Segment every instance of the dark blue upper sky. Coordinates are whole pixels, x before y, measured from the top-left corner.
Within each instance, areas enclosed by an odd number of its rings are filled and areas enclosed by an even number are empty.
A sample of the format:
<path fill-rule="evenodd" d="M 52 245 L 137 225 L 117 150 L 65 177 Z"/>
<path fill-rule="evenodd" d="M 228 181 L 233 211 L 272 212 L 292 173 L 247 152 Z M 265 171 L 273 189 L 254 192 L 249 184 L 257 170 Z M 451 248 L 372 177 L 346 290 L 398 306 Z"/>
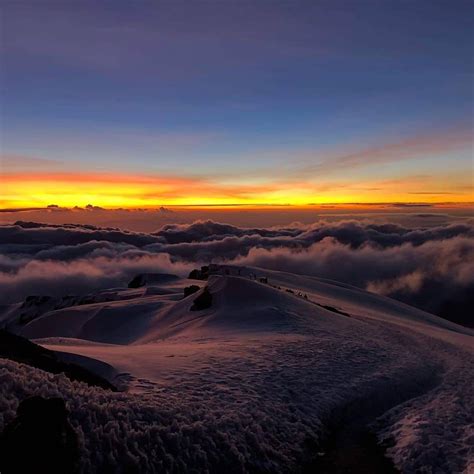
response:
<path fill-rule="evenodd" d="M 41 1 L 31 2 L 5 1 L 2 7 L 2 151 L 8 155 L 59 161 L 61 169 L 102 169 L 125 172 L 186 174 L 190 172 L 215 176 L 222 180 L 268 180 L 271 174 L 287 176 L 289 161 L 302 170 L 297 178 L 320 180 L 322 175 L 307 177 L 307 170 L 351 154 L 391 146 L 422 137 L 425 142 L 434 137 L 439 143 L 438 149 L 430 145 L 413 153 L 413 159 L 391 160 L 386 170 L 375 170 L 373 157 L 364 165 L 362 156 L 357 168 L 361 178 L 391 178 L 397 165 L 408 176 L 422 174 L 426 156 L 437 171 L 469 170 L 472 149 L 470 143 L 452 145 L 452 133 L 467 135 L 472 131 L 472 52 L 473 3 L 469 1 L 407 1 L 383 0 L 260 2 L 207 1 L 203 2 Z"/>

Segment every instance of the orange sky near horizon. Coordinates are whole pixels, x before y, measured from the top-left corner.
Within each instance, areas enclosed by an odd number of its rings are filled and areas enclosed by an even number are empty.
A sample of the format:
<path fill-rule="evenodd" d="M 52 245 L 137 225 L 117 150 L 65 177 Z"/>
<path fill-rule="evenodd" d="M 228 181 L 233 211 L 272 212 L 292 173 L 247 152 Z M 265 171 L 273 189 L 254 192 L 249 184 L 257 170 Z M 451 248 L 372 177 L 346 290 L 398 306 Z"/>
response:
<path fill-rule="evenodd" d="M 387 179 L 375 179 L 360 181 L 356 179 L 309 180 L 263 180 L 255 182 L 238 179 L 233 182 L 199 177 L 111 174 L 97 172 L 83 173 L 48 173 L 8 172 L 2 174 L 0 196 L 0 209 L 44 207 L 54 204 L 63 207 L 85 206 L 90 204 L 106 208 L 149 208 L 163 206 L 244 206 L 259 207 L 288 205 L 301 206 L 316 204 L 419 202 L 436 203 L 449 202 L 468 203 L 474 201 L 470 176 L 459 172 L 440 176 L 430 176 L 418 175 Z"/>
<path fill-rule="evenodd" d="M 199 160 L 199 166 L 184 166 L 177 160 L 158 155 L 154 167 L 143 167 L 130 160 L 129 173 L 119 160 L 108 168 L 100 159 L 94 162 L 68 159 L 57 160 L 4 152 L 0 156 L 0 209 L 57 206 L 71 208 L 90 204 L 106 208 L 153 208 L 163 206 L 247 206 L 266 208 L 270 206 L 307 206 L 311 204 L 445 202 L 465 203 L 474 201 L 474 185 L 472 159 L 472 131 L 464 124 L 391 140 L 386 138 L 377 144 L 341 146 L 326 152 L 316 149 L 283 149 L 279 159 L 273 157 L 274 163 L 268 162 L 265 152 L 255 157 L 251 164 L 241 165 L 250 159 L 250 154 L 231 160 L 221 160 L 221 166 L 206 166 Z"/>

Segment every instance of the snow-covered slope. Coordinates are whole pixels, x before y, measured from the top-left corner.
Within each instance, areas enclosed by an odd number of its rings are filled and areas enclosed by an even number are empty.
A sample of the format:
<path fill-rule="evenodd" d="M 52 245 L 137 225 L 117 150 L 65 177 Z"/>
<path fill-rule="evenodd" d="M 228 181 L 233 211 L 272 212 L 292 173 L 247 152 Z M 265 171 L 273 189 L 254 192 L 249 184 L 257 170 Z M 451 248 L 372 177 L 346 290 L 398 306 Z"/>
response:
<path fill-rule="evenodd" d="M 181 335 L 190 338 L 202 335 L 219 338 L 223 332 L 240 333 L 285 331 L 289 332 L 302 330 L 308 325 L 313 328 L 320 324 L 334 326 L 342 324 L 356 324 L 346 319 L 373 319 L 421 329 L 424 333 L 428 330 L 445 329 L 458 333 L 472 335 L 473 331 L 388 298 L 366 292 L 357 288 L 321 279 L 246 267 L 221 267 L 207 282 L 176 278 L 162 278 L 163 284 L 158 286 L 160 275 L 149 276 L 150 284 L 138 289 L 128 290 L 119 289 L 88 296 L 59 309 L 45 310 L 16 329 L 20 334 L 30 338 L 57 337 L 70 337 L 103 342 L 124 344 L 148 342 Z M 211 308 L 196 312 L 190 310 L 198 293 L 183 298 L 183 288 L 192 284 L 208 288 L 213 297 Z"/>
<path fill-rule="evenodd" d="M 207 282 L 175 279 L 158 284 L 159 278 L 149 278 L 150 285 L 132 290 L 114 290 L 115 299 L 47 311 L 27 323 L 13 327 L 24 336 L 38 339 L 46 347 L 104 361 L 129 377 L 130 391 L 122 394 L 104 394 L 97 390 L 79 388 L 57 376 L 53 385 L 50 377 L 5 362 L 0 370 L 0 399 L 5 407 L 5 420 L 12 416 L 13 403 L 4 401 L 9 391 L 17 395 L 37 391 L 47 394 L 60 390 L 72 405 L 75 426 L 82 432 L 84 472 L 94 472 L 111 466 L 115 472 L 188 471 L 221 472 L 224 467 L 236 472 L 288 472 L 304 466 L 323 444 L 328 430 L 352 417 L 372 423 L 380 438 L 391 441 L 388 453 L 403 472 L 470 472 L 474 458 L 472 450 L 474 396 L 471 389 L 474 379 L 472 331 L 392 300 L 330 281 L 253 268 L 228 266 L 217 269 Z M 204 291 L 206 285 L 213 298 L 209 308 L 192 312 L 193 301 Z M 194 283 L 202 288 L 183 299 L 183 288 Z M 15 379 L 14 374 L 20 369 L 25 375 Z M 9 320 L 15 316 L 10 307 Z"/>

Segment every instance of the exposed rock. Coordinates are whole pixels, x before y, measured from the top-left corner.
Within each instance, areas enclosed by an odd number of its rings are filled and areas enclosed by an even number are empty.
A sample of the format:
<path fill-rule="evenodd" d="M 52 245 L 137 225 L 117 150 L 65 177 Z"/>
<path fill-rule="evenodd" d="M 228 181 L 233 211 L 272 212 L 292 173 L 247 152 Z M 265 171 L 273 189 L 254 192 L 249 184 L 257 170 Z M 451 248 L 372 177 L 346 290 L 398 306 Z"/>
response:
<path fill-rule="evenodd" d="M 218 273 L 220 271 L 220 267 L 218 265 L 214 264 L 209 264 L 211 265 L 206 265 L 201 267 L 201 269 L 193 269 L 190 273 L 188 277 L 189 279 L 206 280 L 207 280 L 210 275 Z"/>
<path fill-rule="evenodd" d="M 191 279 L 200 280 L 204 280 L 208 277 L 204 278 L 202 272 L 198 269 L 194 269 L 189 273 L 188 278 Z"/>
<path fill-rule="evenodd" d="M 212 295 L 209 291 L 207 287 L 205 287 L 201 294 L 195 299 L 191 308 L 190 307 L 191 311 L 198 311 L 206 309 L 212 306 Z"/>
<path fill-rule="evenodd" d="M 200 287 L 196 285 L 191 285 L 184 288 L 184 298 L 200 290 Z"/>

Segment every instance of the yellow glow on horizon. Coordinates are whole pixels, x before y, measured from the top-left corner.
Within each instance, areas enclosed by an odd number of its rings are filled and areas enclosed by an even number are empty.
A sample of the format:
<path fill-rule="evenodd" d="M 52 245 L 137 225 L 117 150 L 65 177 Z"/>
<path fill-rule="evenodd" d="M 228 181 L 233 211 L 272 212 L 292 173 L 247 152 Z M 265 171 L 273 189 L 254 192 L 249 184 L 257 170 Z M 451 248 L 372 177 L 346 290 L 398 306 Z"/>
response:
<path fill-rule="evenodd" d="M 311 204 L 381 203 L 400 202 L 425 202 L 430 203 L 451 202 L 468 203 L 474 200 L 469 184 L 462 185 L 461 176 L 445 176 L 421 184 L 416 178 L 410 178 L 374 183 L 347 182 L 342 184 L 337 183 L 287 182 L 275 182 L 256 184 L 242 183 L 233 185 L 210 181 L 200 178 L 112 175 L 94 173 L 44 174 L 13 173 L 1 175 L 0 208 L 6 209 L 11 208 L 45 207 L 52 204 L 71 208 L 75 206 L 84 207 L 89 204 L 107 208 L 150 208 L 162 206 L 197 207 L 211 207 L 246 206 L 256 208 L 279 207 L 283 206 L 306 207 Z M 422 187 L 423 193 L 416 192 Z"/>

